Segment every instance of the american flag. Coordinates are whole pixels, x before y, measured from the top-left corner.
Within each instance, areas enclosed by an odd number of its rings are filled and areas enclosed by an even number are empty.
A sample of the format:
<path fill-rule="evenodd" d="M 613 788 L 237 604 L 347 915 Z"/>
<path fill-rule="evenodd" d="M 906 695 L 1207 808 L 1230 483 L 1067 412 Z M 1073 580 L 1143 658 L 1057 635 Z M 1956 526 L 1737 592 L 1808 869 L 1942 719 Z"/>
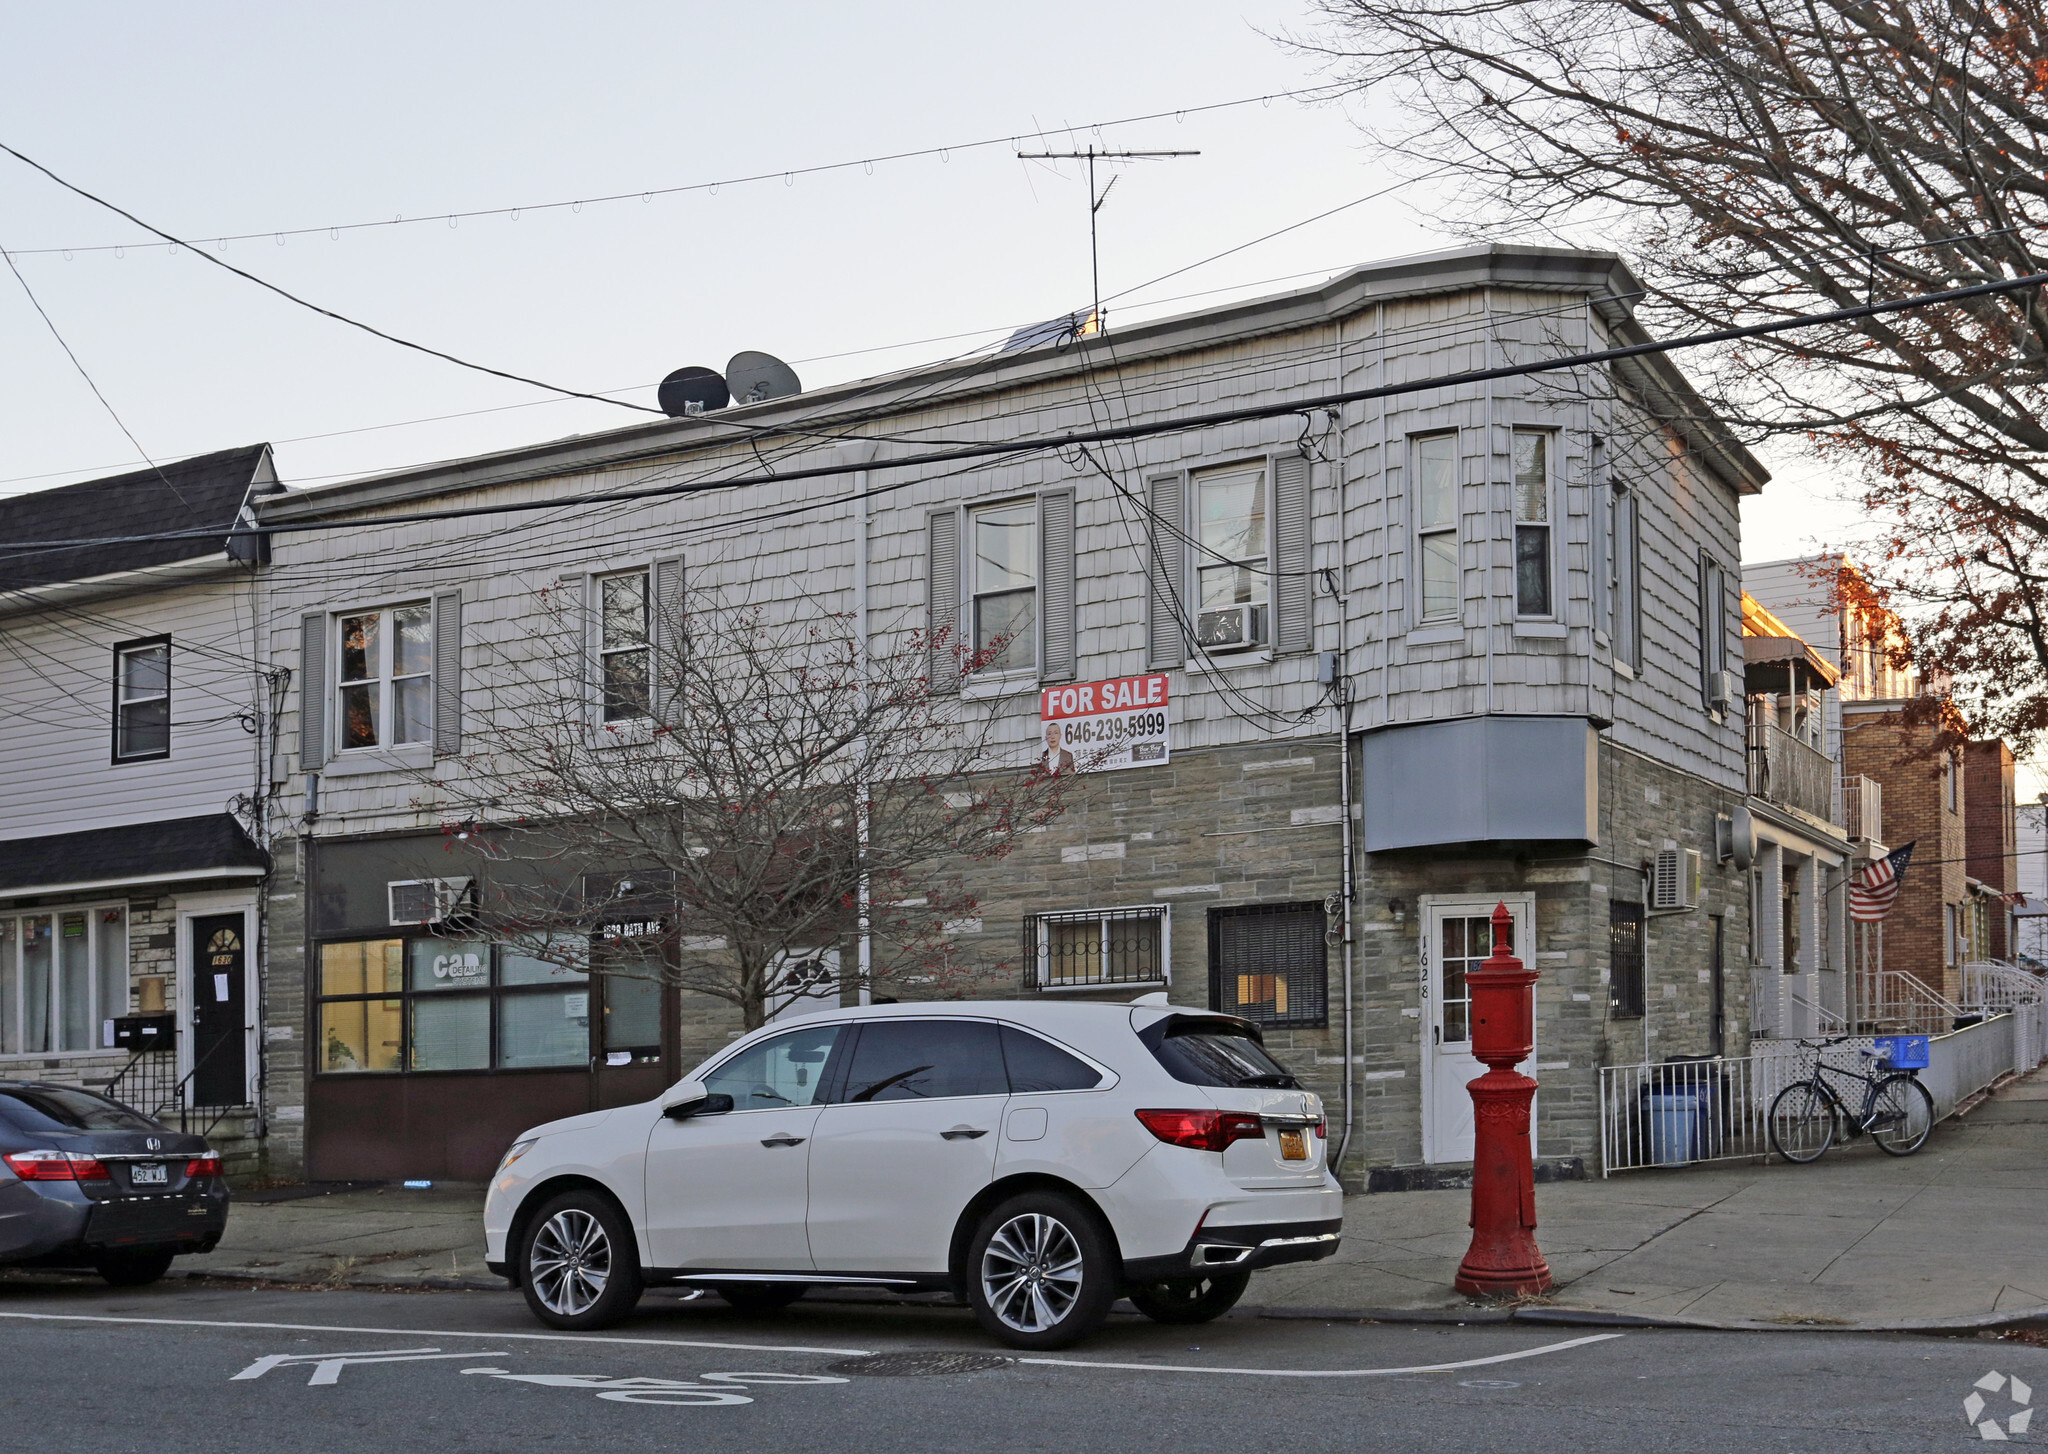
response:
<path fill-rule="evenodd" d="M 1895 904 L 1915 844 L 1909 843 L 1863 869 L 1852 878 L 1849 887 L 1849 910 L 1852 921 L 1863 923 L 1878 922 L 1886 918 Z"/>

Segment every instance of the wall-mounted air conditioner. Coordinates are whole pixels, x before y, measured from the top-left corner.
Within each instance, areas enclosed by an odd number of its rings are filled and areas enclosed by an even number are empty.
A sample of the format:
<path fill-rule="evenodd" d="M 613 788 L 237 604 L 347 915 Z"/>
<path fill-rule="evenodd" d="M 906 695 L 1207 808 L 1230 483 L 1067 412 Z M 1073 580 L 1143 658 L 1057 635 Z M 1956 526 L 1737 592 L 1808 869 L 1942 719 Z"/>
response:
<path fill-rule="evenodd" d="M 1652 908 L 1659 910 L 1681 910 L 1695 908 L 1700 901 L 1702 882 L 1702 857 L 1698 850 L 1667 847 L 1658 851 L 1653 859 L 1651 892 Z"/>
<path fill-rule="evenodd" d="M 1236 604 L 1231 606 L 1200 611 L 1196 620 L 1197 644 L 1207 650 L 1226 650 L 1265 645 L 1267 632 L 1267 607 L 1262 604 Z"/>
<path fill-rule="evenodd" d="M 387 883 L 389 922 L 392 927 L 430 925 L 447 921 L 469 905 L 474 880 L 467 877 L 391 881 Z"/>

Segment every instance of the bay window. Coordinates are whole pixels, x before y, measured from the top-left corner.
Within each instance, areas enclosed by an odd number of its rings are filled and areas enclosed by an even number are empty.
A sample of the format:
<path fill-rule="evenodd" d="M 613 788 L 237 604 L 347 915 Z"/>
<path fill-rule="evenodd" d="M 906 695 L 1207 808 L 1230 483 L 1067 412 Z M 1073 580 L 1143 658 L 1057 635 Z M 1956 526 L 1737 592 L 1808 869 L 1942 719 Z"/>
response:
<path fill-rule="evenodd" d="M 1513 470 L 1516 611 L 1519 616 L 1546 617 L 1554 614 L 1553 600 L 1549 454 L 1550 436 L 1545 432 L 1530 430 L 1513 431 Z"/>

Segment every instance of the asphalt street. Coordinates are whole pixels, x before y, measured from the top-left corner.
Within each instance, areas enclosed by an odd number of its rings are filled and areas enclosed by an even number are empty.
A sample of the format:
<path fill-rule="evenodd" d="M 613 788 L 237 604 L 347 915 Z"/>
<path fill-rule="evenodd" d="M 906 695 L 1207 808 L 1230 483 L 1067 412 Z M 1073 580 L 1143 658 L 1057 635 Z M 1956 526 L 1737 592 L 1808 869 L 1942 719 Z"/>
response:
<path fill-rule="evenodd" d="M 0 1278 L 0 1416 L 25 1446 L 119 1454 L 199 1443 L 212 1452 L 396 1447 L 436 1454 L 600 1448 L 964 1450 L 1378 1451 L 1918 1451 L 1983 1443 L 1964 1411 L 1973 1388 L 2002 1425 L 2048 1390 L 2048 1349 L 1987 1341 L 1805 1331 L 1749 1333 L 1344 1323 L 1238 1315 L 1196 1329 L 1158 1326 L 1126 1312 L 1080 1348 L 1033 1358 L 997 1348 L 962 1310 L 806 1300 L 776 1317 L 742 1317 L 713 1299 L 652 1292 L 630 1321 L 602 1335 L 549 1334 L 514 1293 L 264 1290 L 175 1278 L 149 1289 L 116 1291 L 82 1277 L 12 1274 Z M 2009 1443 L 2042 1442 L 2023 1421 Z"/>

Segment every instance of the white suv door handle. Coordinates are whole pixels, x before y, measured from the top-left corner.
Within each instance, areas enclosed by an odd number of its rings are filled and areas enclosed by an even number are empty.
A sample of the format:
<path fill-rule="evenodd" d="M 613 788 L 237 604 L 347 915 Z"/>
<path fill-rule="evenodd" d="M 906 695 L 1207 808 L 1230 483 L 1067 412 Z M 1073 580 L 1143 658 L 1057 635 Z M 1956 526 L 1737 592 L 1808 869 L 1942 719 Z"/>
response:
<path fill-rule="evenodd" d="M 976 1128 L 962 1125 L 940 1132 L 942 1138 L 951 1140 L 956 1139 L 975 1139 L 987 1134 L 987 1128 Z"/>
<path fill-rule="evenodd" d="M 760 1144 L 766 1147 L 782 1147 L 801 1145 L 806 1138 L 792 1136 L 787 1133 L 782 1133 L 777 1136 L 763 1139 Z"/>

